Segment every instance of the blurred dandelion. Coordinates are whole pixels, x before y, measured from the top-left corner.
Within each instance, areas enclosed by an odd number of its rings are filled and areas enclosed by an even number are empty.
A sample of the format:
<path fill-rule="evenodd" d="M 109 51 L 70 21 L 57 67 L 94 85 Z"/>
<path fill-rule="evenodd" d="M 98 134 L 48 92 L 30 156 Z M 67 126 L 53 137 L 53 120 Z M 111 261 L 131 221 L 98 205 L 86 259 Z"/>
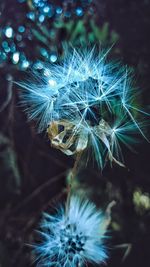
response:
<path fill-rule="evenodd" d="M 24 89 L 22 93 L 22 103 L 29 115 L 29 119 L 36 119 L 39 124 L 39 131 L 48 128 L 48 135 L 53 146 L 59 149 L 69 156 L 86 150 L 91 147 L 99 166 L 103 168 L 107 160 L 114 162 L 124 167 L 120 143 L 121 141 L 128 146 L 134 141 L 133 134 L 139 132 L 146 138 L 143 131 L 144 123 L 137 121 L 137 112 L 148 114 L 139 109 L 135 101 L 136 97 L 136 92 L 133 88 L 132 81 L 132 72 L 119 63 L 113 62 L 107 63 L 107 55 L 109 51 L 101 53 L 97 55 L 94 48 L 91 50 L 85 50 L 81 52 L 74 49 L 71 53 L 69 52 L 62 63 L 45 67 L 44 72 L 41 77 L 35 75 L 35 82 L 29 81 L 19 84 Z"/>
<path fill-rule="evenodd" d="M 108 257 L 107 254 L 107 250 L 104 244 L 104 240 L 106 237 L 104 231 L 104 223 L 105 219 L 101 212 L 96 210 L 96 206 L 89 201 L 84 199 L 77 196 L 71 196 L 69 206 L 66 211 L 62 206 L 58 210 L 56 215 L 52 216 L 46 213 L 42 222 L 41 223 L 41 230 L 37 232 L 39 233 L 42 239 L 41 243 L 34 246 L 34 250 L 38 261 L 40 266 L 44 266 L 51 267 L 49 266 L 62 267 L 70 267 L 85 266 L 86 262 L 96 263 L 98 264 L 103 262 L 104 263 Z"/>

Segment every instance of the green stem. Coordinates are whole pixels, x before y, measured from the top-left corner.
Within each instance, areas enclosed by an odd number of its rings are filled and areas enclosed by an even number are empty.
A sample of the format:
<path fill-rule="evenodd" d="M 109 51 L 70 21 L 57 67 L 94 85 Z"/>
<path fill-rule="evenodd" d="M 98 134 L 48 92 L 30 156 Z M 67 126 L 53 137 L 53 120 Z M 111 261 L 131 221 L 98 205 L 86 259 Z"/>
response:
<path fill-rule="evenodd" d="M 72 194 L 71 190 L 72 192 L 72 184 L 75 177 L 77 173 L 78 164 L 80 160 L 82 153 L 82 151 L 78 153 L 76 157 L 76 159 L 74 163 L 74 165 L 71 171 L 71 175 L 69 184 L 67 190 L 67 195 L 66 210 L 66 214 L 67 214 L 70 204 L 71 192 Z"/>

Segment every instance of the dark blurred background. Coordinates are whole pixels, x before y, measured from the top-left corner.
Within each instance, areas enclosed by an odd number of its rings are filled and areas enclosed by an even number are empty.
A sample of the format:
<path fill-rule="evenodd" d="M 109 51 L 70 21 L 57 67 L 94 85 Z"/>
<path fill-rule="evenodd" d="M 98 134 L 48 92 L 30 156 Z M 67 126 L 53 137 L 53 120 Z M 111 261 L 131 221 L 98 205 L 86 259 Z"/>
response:
<path fill-rule="evenodd" d="M 0 7 L 0 267 L 16 267 L 35 266 L 31 248 L 26 244 L 32 244 L 36 239 L 35 232 L 37 228 L 43 211 L 50 211 L 54 205 L 65 200 L 66 194 L 67 175 L 69 170 L 73 165 L 73 159 L 69 158 L 51 147 L 46 134 L 38 134 L 35 122 L 28 122 L 25 114 L 19 104 L 19 88 L 12 82 L 24 80 L 29 68 L 41 72 L 44 62 L 57 63 L 63 59 L 64 49 L 69 44 L 76 46 L 98 45 L 100 47 L 107 48 L 113 45 L 110 55 L 111 58 L 117 58 L 134 69 L 135 73 L 135 81 L 141 94 L 140 102 L 143 108 L 148 108 L 150 96 L 150 0 L 144 0 L 63 0 L 0 0 Z M 115 200 L 116 204 L 111 211 L 111 221 L 109 227 L 110 238 L 108 242 L 110 257 L 107 263 L 109 267 L 150 267 L 150 160 L 149 145 L 144 139 L 135 146 L 135 152 L 129 151 L 123 147 L 126 168 L 106 166 L 102 173 L 94 164 L 89 165 L 79 173 L 73 189 L 85 194 L 101 208 L 105 210 L 111 201 Z"/>

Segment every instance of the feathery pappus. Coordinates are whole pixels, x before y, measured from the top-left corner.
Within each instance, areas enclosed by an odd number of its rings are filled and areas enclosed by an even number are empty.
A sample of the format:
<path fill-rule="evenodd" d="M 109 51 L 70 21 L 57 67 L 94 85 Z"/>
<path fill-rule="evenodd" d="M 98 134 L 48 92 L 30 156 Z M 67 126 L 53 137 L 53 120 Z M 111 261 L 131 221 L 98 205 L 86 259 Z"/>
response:
<path fill-rule="evenodd" d="M 61 206 L 57 211 L 56 215 L 52 215 L 45 213 L 43 219 L 41 223 L 40 230 L 38 231 L 41 241 L 39 244 L 34 245 L 34 251 L 36 255 L 36 259 L 38 262 L 38 266 L 43 266 L 48 267 L 52 266 L 59 267 L 75 267 L 79 266 L 81 267 L 85 266 L 89 262 L 99 264 L 105 262 L 108 257 L 107 249 L 104 243 L 106 237 L 104 231 L 104 225 L 105 219 L 101 211 L 97 210 L 95 205 L 88 200 L 74 195 L 71 195 L 70 202 L 67 211 Z"/>
<path fill-rule="evenodd" d="M 128 146 L 134 142 L 134 134 L 139 132 L 147 139 L 144 133 L 144 123 L 136 118 L 138 113 L 150 115 L 139 109 L 136 100 L 136 91 L 133 87 L 132 82 L 132 73 L 128 68 L 123 66 L 119 63 L 113 62 L 107 62 L 107 56 L 109 51 L 97 53 L 94 48 L 90 50 L 78 51 L 75 49 L 69 52 L 62 63 L 45 66 L 42 75 L 34 75 L 34 80 L 18 83 L 22 87 L 21 98 L 21 102 L 27 112 L 30 119 L 35 119 L 39 126 L 38 128 L 40 132 L 48 128 L 48 135 L 51 141 L 52 145 L 59 149 L 69 156 L 85 150 L 91 146 L 98 164 L 102 169 L 108 159 L 109 160 L 123 166 L 123 160 L 120 143 L 122 142 Z"/>

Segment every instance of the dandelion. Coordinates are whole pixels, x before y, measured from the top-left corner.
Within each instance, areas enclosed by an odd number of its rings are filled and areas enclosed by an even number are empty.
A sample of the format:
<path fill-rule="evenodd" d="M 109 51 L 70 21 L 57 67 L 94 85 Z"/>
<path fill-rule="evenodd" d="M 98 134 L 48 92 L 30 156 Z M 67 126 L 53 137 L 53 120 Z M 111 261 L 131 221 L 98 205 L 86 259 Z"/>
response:
<path fill-rule="evenodd" d="M 97 55 L 94 48 L 91 50 L 85 50 L 81 52 L 74 49 L 67 55 L 62 63 L 45 67 L 43 75 L 39 76 L 35 76 L 35 82 L 19 83 L 23 88 L 22 99 L 22 103 L 26 108 L 30 119 L 36 119 L 39 125 L 39 131 L 48 129 L 48 135 L 51 141 L 52 145 L 59 149 L 69 156 L 85 150 L 91 147 L 99 166 L 103 168 L 108 159 L 109 160 L 123 166 L 123 158 L 120 143 L 122 142 L 127 145 L 133 140 L 132 135 L 139 132 L 147 139 L 143 131 L 144 124 L 138 121 L 135 115 L 139 112 L 148 115 L 147 113 L 139 109 L 135 103 L 136 94 L 132 87 L 132 72 L 118 63 L 113 62 L 107 63 L 107 55 L 109 51 L 101 53 Z"/>
<path fill-rule="evenodd" d="M 36 76 L 34 81 L 25 83 L 26 82 L 20 82 L 19 84 L 22 88 L 23 89 L 21 93 L 21 105 L 24 106 L 30 120 L 35 119 L 37 120 L 39 128 L 39 131 L 41 131 L 45 128 L 46 128 L 49 123 L 53 120 L 58 118 L 57 112 L 54 109 L 54 105 L 56 100 L 59 93 L 57 85 L 55 81 L 55 80 L 48 78 L 47 76 L 41 79 L 40 77 Z"/>
<path fill-rule="evenodd" d="M 48 214 L 44 214 L 44 218 L 41 224 L 41 230 L 39 233 L 42 239 L 42 243 L 35 245 L 34 249 L 37 256 L 37 260 L 39 261 L 39 266 L 44 266 L 48 267 L 52 266 L 59 267 L 69 267 L 86 266 L 86 262 L 97 263 L 104 263 L 108 257 L 107 254 L 107 250 L 104 244 L 104 240 L 107 236 L 104 236 L 104 218 L 99 210 L 97 212 L 95 205 L 89 201 L 80 198 L 76 196 L 71 196 L 69 206 L 67 210 L 64 210 L 62 207 L 58 210 L 56 215 L 52 216 Z"/>

